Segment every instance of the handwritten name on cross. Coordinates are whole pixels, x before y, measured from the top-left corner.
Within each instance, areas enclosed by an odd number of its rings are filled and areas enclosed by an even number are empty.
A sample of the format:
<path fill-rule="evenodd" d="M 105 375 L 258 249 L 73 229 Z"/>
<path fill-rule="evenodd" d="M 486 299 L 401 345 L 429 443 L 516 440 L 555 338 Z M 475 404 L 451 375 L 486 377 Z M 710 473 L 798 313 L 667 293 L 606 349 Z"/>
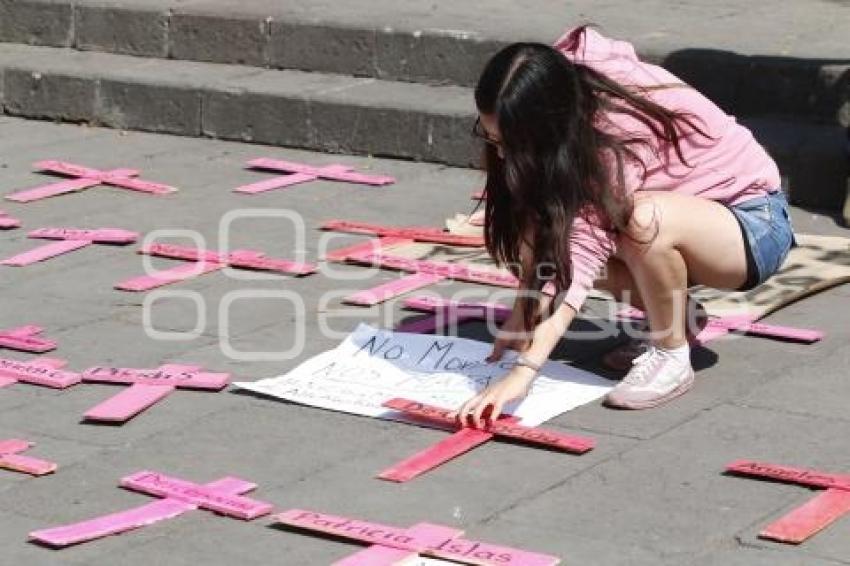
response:
<path fill-rule="evenodd" d="M 73 524 L 31 532 L 30 539 L 50 546 L 59 548 L 150 525 L 163 520 L 170 519 L 199 508 L 209 510 L 226 516 L 247 520 L 251 520 L 272 512 L 271 504 L 241 496 L 256 489 L 257 485 L 235 477 L 226 477 L 204 485 L 197 484 L 151 471 L 141 471 L 122 479 L 120 485 L 128 489 L 159 497 L 164 499 L 125 511 Z"/>
<path fill-rule="evenodd" d="M 846 514 L 850 513 L 850 475 L 832 474 L 809 469 L 803 469 L 741 459 L 727 466 L 726 471 L 734 474 L 767 479 L 826 489 L 807 502 L 766 527 L 759 533 L 759 537 L 785 543 L 800 544 Z"/>
<path fill-rule="evenodd" d="M 558 557 L 461 538 L 462 531 L 445 526 L 422 523 L 408 529 L 299 509 L 293 509 L 273 516 L 277 522 L 298 529 L 317 532 L 372 545 L 363 551 L 337 562 L 333 566 L 394 566 L 418 555 L 449 560 L 462 564 L 486 566 L 492 565 L 513 566 L 552 566 L 561 562 Z"/>
<path fill-rule="evenodd" d="M 133 178 L 139 175 L 139 171 L 134 169 L 117 169 L 106 171 L 95 169 L 60 161 L 48 160 L 35 163 L 34 167 L 43 172 L 52 173 L 73 177 L 73 179 L 16 192 L 5 197 L 7 200 L 24 203 L 40 200 L 46 198 L 79 191 L 100 185 L 108 185 L 145 193 L 159 195 L 168 194 L 178 190 L 174 187 Z"/>
<path fill-rule="evenodd" d="M 68 364 L 65 360 L 41 357 L 30 361 L 23 361 L 0 358 L 0 388 L 17 383 L 24 383 L 43 386 L 58 389 L 62 389 L 81 383 L 81 376 L 76 373 L 60 370 Z"/>
<path fill-rule="evenodd" d="M 102 367 L 91 368 L 81 373 L 83 382 L 122 384 L 131 384 L 126 389 L 89 410 L 84 415 L 85 420 L 111 422 L 125 422 L 173 392 L 176 388 L 213 391 L 219 391 L 226 387 L 231 379 L 228 373 L 216 373 L 206 372 L 198 365 L 167 364 L 155 369 L 145 369 Z"/>
<path fill-rule="evenodd" d="M 528 427 L 519 424 L 515 417 L 504 416 L 492 421 L 486 429 L 461 428 L 446 439 L 380 473 L 378 478 L 396 482 L 406 482 L 498 436 L 505 437 L 525 443 L 562 451 L 581 454 L 591 450 L 595 444 L 592 439 L 569 435 L 545 429 Z M 428 423 L 458 429 L 457 421 L 450 416 L 450 410 L 400 398 L 386 401 L 383 406 L 400 412 L 404 415 Z"/>

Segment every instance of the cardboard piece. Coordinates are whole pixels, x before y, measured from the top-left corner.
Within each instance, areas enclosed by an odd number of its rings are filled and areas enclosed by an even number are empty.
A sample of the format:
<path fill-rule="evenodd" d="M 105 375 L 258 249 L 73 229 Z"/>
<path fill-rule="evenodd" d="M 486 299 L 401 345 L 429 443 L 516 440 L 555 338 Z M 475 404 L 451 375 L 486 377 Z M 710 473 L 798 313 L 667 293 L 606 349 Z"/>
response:
<path fill-rule="evenodd" d="M 228 254 L 224 254 L 210 250 L 203 250 L 191 247 L 167 244 L 152 244 L 139 250 L 140 254 L 192 262 L 192 264 L 179 266 L 171 269 L 159 271 L 153 274 L 136 277 L 115 284 L 116 289 L 135 292 L 146 291 L 180 281 L 189 279 L 228 267 L 300 276 L 308 275 L 317 272 L 317 267 L 313 264 L 266 257 L 264 253 L 251 250 L 236 250 Z"/>
<path fill-rule="evenodd" d="M 43 386 L 58 389 L 63 389 L 80 383 L 82 377 L 76 373 L 60 370 L 68 363 L 64 360 L 43 357 L 27 361 L 22 361 L 0 358 L 0 388 L 11 385 L 18 382 Z"/>
<path fill-rule="evenodd" d="M 117 169 L 109 171 L 98 170 L 60 161 L 47 160 L 35 163 L 34 167 L 38 170 L 49 173 L 53 173 L 76 178 L 71 180 L 55 183 L 17 192 L 6 196 L 6 200 L 25 203 L 63 194 L 79 191 L 103 184 L 145 193 L 159 195 L 168 194 L 178 190 L 174 187 L 133 178 L 138 175 L 139 171 L 132 169 Z"/>
<path fill-rule="evenodd" d="M 33 353 L 44 353 L 56 349 L 58 345 L 55 341 L 45 339 L 39 336 L 44 332 L 43 328 L 32 325 L 20 327 L 5 330 L 0 330 L 0 348 L 4 348 Z"/>
<path fill-rule="evenodd" d="M 451 529 L 442 532 L 446 535 L 442 542 L 435 542 L 436 529 L 448 529 L 439 525 L 427 526 L 419 525 L 419 529 L 413 530 L 299 509 L 293 509 L 273 516 L 277 522 L 303 530 L 317 532 L 363 543 L 416 553 L 420 555 L 445 559 L 469 565 L 538 566 L 551 566 L 559 563 L 560 559 L 556 557 L 462 538 L 459 532 Z M 387 561 L 374 563 L 384 566 L 389 566 L 398 562 Z"/>
<path fill-rule="evenodd" d="M 122 479 L 120 484 L 128 489 L 166 498 L 133 509 L 69 525 L 36 531 L 29 534 L 30 539 L 59 548 L 135 529 L 178 516 L 186 512 L 202 508 L 211 510 L 224 515 L 248 520 L 270 513 L 273 507 L 269 504 L 240 496 L 256 489 L 257 485 L 235 477 L 226 477 L 204 485 L 199 485 L 153 472 L 142 471 Z"/>
<path fill-rule="evenodd" d="M 83 381 L 88 382 L 120 384 L 132 385 L 118 394 L 87 411 L 84 415 L 85 420 L 111 422 L 125 422 L 165 397 L 177 388 L 214 391 L 220 391 L 228 385 L 231 376 L 226 373 L 213 373 L 204 371 L 199 365 L 167 364 L 155 369 L 145 369 L 102 367 L 90 368 L 81 374 Z"/>
<path fill-rule="evenodd" d="M 17 219 L 10 216 L 4 211 L 0 210 L 0 230 L 8 230 L 17 228 L 21 226 L 21 222 Z"/>
<path fill-rule="evenodd" d="M 832 474 L 809 469 L 804 469 L 746 460 L 741 460 L 728 465 L 726 469 L 729 473 L 790 483 L 812 487 L 827 488 L 807 502 L 766 527 L 759 533 L 759 537 L 785 543 L 800 544 L 846 514 L 850 513 L 850 475 Z"/>
<path fill-rule="evenodd" d="M 284 375 L 252 382 L 236 382 L 237 387 L 289 401 L 327 409 L 380 418 L 400 420 L 400 414 L 387 408 L 382 404 L 396 397 L 402 397 L 428 405 L 457 408 L 492 382 L 502 378 L 513 367 L 517 354 L 507 351 L 501 361 L 485 362 L 492 349 L 492 344 L 451 336 L 433 336 L 386 331 L 362 324 L 335 348 L 311 358 Z M 565 364 L 548 361 L 526 397 L 507 406 L 505 412 L 520 418 L 525 426 L 536 426 L 568 410 L 600 398 L 613 388 L 610 380 Z"/>
<path fill-rule="evenodd" d="M 568 435 L 554 431 L 520 425 L 517 419 L 503 414 L 499 419 L 492 421 L 485 430 L 462 427 L 450 437 L 388 469 L 383 471 L 377 476 L 381 479 L 402 483 L 410 480 L 490 440 L 496 436 L 501 436 L 525 443 L 562 451 L 581 454 L 593 449 L 595 443 L 592 439 Z M 400 398 L 385 401 L 384 406 L 421 422 L 431 423 L 452 429 L 458 429 L 456 420 L 450 417 L 450 410 Z"/>
<path fill-rule="evenodd" d="M 37 476 L 45 475 L 56 471 L 58 467 L 55 463 L 26 456 L 21 455 L 20 452 L 26 451 L 34 445 L 24 440 L 10 439 L 12 440 L 0 440 L 0 468 L 19 472 Z"/>
<path fill-rule="evenodd" d="M 4 260 L 0 264 L 18 267 L 25 266 L 61 255 L 94 244 L 127 245 L 136 241 L 139 235 L 137 233 L 125 230 L 107 228 L 92 230 L 69 228 L 42 228 L 28 233 L 29 238 L 57 240 L 53 243 L 47 244 Z"/>
<path fill-rule="evenodd" d="M 354 172 L 353 168 L 347 166 L 335 164 L 322 167 L 315 167 L 300 163 L 264 158 L 258 158 L 248 162 L 248 168 L 288 173 L 287 175 L 238 187 L 233 191 L 246 194 L 256 194 L 276 189 L 321 179 L 379 186 L 394 183 L 396 179 L 386 176 L 373 176 Z"/>

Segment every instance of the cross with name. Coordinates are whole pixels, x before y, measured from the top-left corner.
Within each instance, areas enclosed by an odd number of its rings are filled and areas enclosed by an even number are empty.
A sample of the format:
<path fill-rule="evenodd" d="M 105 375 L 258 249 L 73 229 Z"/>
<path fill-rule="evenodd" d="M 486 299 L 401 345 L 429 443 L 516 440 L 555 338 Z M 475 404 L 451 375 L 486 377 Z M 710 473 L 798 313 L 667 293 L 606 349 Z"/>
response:
<path fill-rule="evenodd" d="M 73 524 L 31 532 L 29 538 L 52 547 L 60 548 L 149 525 L 164 520 L 173 518 L 193 510 L 204 509 L 226 516 L 246 520 L 251 520 L 272 512 L 271 504 L 242 496 L 256 489 L 256 484 L 234 477 L 227 477 L 202 485 L 151 471 L 141 471 L 121 479 L 120 485 L 125 488 L 164 499 L 125 511 Z"/>
<path fill-rule="evenodd" d="M 176 388 L 213 391 L 219 391 L 226 387 L 230 380 L 230 374 L 205 372 L 199 365 L 167 364 L 155 369 L 145 369 L 102 367 L 91 368 L 81 373 L 82 381 L 92 383 L 129 384 L 129 387 L 86 412 L 83 417 L 88 421 L 125 422 L 173 392 Z"/>
<path fill-rule="evenodd" d="M 491 421 L 486 429 L 478 429 L 467 427 L 458 428 L 457 420 L 451 416 L 450 410 L 400 398 L 393 398 L 382 405 L 400 413 L 404 417 L 427 424 L 450 428 L 456 430 L 451 436 L 380 473 L 377 478 L 400 483 L 408 481 L 496 437 L 504 437 L 516 441 L 571 453 L 582 454 L 592 449 L 595 443 L 592 439 L 568 435 L 555 431 L 534 427 L 528 427 L 521 425 L 516 417 L 504 415 Z"/>
<path fill-rule="evenodd" d="M 28 474 L 35 476 L 42 476 L 53 472 L 59 467 L 55 463 L 19 454 L 31 448 L 33 444 L 27 441 L 15 439 L 9 439 L 7 440 L 0 440 L 0 468 Z"/>
<path fill-rule="evenodd" d="M 56 389 L 63 389 L 81 383 L 81 376 L 76 373 L 60 370 L 68 364 L 65 360 L 43 357 L 28 361 L 23 361 L 0 358 L 0 388 L 12 385 L 16 383 L 24 383 L 43 386 Z"/>
<path fill-rule="evenodd" d="M 473 236 L 452 234 L 441 229 L 432 227 L 398 227 L 340 220 L 331 220 L 322 224 L 321 230 L 387 237 L 400 238 L 423 242 L 435 243 L 447 245 L 473 247 L 480 247 L 484 245 L 484 236 Z"/>
<path fill-rule="evenodd" d="M 40 337 L 44 330 L 43 328 L 32 325 L 20 327 L 4 330 L 0 330 L 0 348 L 4 348 L 34 353 L 44 353 L 53 350 L 57 348 L 57 343 L 53 341 Z"/>
<path fill-rule="evenodd" d="M 17 267 L 25 266 L 51 258 L 95 244 L 122 245 L 127 245 L 137 241 L 138 233 L 120 229 L 105 228 L 92 230 L 69 228 L 42 228 L 28 233 L 29 238 L 55 240 L 55 242 L 44 245 L 1 261 L 0 264 Z"/>
<path fill-rule="evenodd" d="M 147 255 L 190 262 L 173 268 L 157 271 L 153 274 L 136 277 L 121 282 L 115 285 L 116 289 L 134 292 L 145 291 L 186 280 L 229 267 L 299 276 L 305 276 L 316 272 L 318 268 L 314 264 L 267 257 L 263 252 L 248 250 L 235 250 L 228 254 L 186 246 L 167 244 L 153 244 L 140 249 L 139 253 Z"/>
<path fill-rule="evenodd" d="M 730 473 L 826 489 L 807 502 L 766 527 L 759 533 L 759 537 L 785 543 L 800 544 L 846 514 L 850 513 L 850 475 L 842 475 L 746 460 L 740 460 L 727 466 L 726 471 Z"/>
<path fill-rule="evenodd" d="M 17 219 L 10 216 L 4 211 L 0 210 L 0 230 L 8 230 L 18 228 L 21 224 L 20 220 Z"/>
<path fill-rule="evenodd" d="M 367 548 L 334 563 L 334 566 L 398 566 L 421 556 L 450 560 L 454 563 L 484 566 L 494 565 L 511 566 L 553 566 L 561 561 L 557 557 L 478 541 L 463 539 L 463 531 L 440 525 L 420 523 L 408 529 L 299 509 L 292 509 L 273 516 L 278 523 L 301 530 L 312 531 L 371 545 Z"/>
<path fill-rule="evenodd" d="M 73 179 L 16 192 L 5 197 L 7 200 L 24 203 L 40 200 L 46 198 L 83 190 L 103 184 L 150 194 L 161 195 L 178 191 L 174 187 L 133 178 L 139 176 L 139 171 L 134 169 L 117 169 L 106 171 L 95 169 L 60 161 L 48 160 L 35 163 L 34 167 L 42 172 L 58 174 L 74 178 Z"/>
<path fill-rule="evenodd" d="M 286 173 L 288 174 L 263 181 L 234 188 L 234 192 L 246 194 L 256 194 L 272 190 L 321 179 L 379 186 L 395 183 L 394 177 L 369 175 L 355 172 L 352 167 L 335 164 L 322 167 L 315 167 L 300 163 L 264 158 L 251 159 L 247 164 L 250 169 L 267 170 Z"/>

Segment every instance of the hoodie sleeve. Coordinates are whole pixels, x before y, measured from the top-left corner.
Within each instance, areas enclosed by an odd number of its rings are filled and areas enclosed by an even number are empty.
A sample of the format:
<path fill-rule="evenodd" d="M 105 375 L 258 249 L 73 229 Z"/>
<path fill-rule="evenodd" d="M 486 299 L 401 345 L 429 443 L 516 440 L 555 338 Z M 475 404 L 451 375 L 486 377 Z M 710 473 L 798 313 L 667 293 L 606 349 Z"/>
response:
<path fill-rule="evenodd" d="M 574 220 L 570 239 L 570 258 L 572 274 L 572 283 L 565 296 L 564 302 L 573 308 L 576 312 L 580 310 L 594 282 L 610 258 L 616 252 L 616 245 L 610 234 L 605 230 L 580 215 Z"/>

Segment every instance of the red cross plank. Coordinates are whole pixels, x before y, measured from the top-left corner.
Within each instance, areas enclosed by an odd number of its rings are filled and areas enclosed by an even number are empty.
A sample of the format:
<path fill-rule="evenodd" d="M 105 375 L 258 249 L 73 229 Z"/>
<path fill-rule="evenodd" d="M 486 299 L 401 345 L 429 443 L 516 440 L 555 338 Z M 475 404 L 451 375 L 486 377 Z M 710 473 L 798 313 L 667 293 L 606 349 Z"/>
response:
<path fill-rule="evenodd" d="M 437 529 L 449 529 L 438 525 L 419 524 L 417 530 L 408 529 L 298 509 L 293 509 L 273 516 L 277 522 L 303 530 L 313 531 L 363 543 L 412 552 L 424 556 L 454 561 L 461 564 L 484 566 L 552 566 L 561 562 L 557 557 L 471 540 L 462 539 L 453 528 L 446 531 L 446 536 L 442 542 L 435 543 L 433 539 L 439 540 Z M 368 566 L 389 566 L 399 562 L 373 562 Z M 341 562 L 351 566 L 362 563 Z"/>
<path fill-rule="evenodd" d="M 44 353 L 53 350 L 57 348 L 57 343 L 40 337 L 44 330 L 37 326 L 30 325 L 26 326 L 0 331 L 0 347 L 16 350 L 34 353 Z"/>
<path fill-rule="evenodd" d="M 480 247 L 484 245 L 484 237 L 477 236 L 455 235 L 438 228 L 428 227 L 396 227 L 365 223 L 339 220 L 332 220 L 325 223 L 320 227 L 324 230 L 389 237 L 403 238 L 417 241 L 459 246 Z"/>
<path fill-rule="evenodd" d="M 727 471 L 735 474 L 799 484 L 814 487 L 826 488 L 826 490 L 762 530 L 759 535 L 762 538 L 793 544 L 800 544 L 844 515 L 850 512 L 850 475 L 830 474 L 808 469 L 795 468 L 759 462 L 741 460 L 727 466 Z"/>
<path fill-rule="evenodd" d="M 377 477 L 384 480 L 402 483 L 409 481 L 490 440 L 495 436 L 502 436 L 527 443 L 579 454 L 591 450 L 595 442 L 590 439 L 566 435 L 553 431 L 519 425 L 516 417 L 502 416 L 483 430 L 463 427 L 449 437 L 380 473 Z M 397 398 L 385 402 L 384 406 L 430 424 L 436 424 L 446 427 L 457 428 L 457 421 L 450 416 L 449 410 L 409 400 Z"/>
<path fill-rule="evenodd" d="M 0 468 L 28 474 L 36 476 L 42 476 L 53 472 L 59 467 L 55 463 L 22 455 L 19 453 L 27 450 L 34 445 L 30 442 L 14 439 L 8 440 L 0 440 Z"/>
<path fill-rule="evenodd" d="M 248 509 L 254 508 L 257 516 L 271 511 L 271 505 L 239 497 L 256 489 L 256 484 L 234 477 L 227 477 L 202 485 L 193 484 L 151 472 L 140 472 L 121 481 L 134 484 L 128 488 L 148 493 L 151 485 L 156 485 L 157 496 L 164 496 L 164 499 L 124 511 L 73 524 L 31 532 L 29 538 L 57 549 L 110 535 L 118 534 L 178 516 L 201 507 L 202 498 L 214 499 L 225 505 L 232 504 L 243 514 Z M 245 507 L 246 501 L 250 506 Z"/>
<path fill-rule="evenodd" d="M 322 259 L 326 261 L 343 262 L 362 255 L 372 253 L 379 252 L 384 248 L 386 248 L 401 244 L 413 243 L 413 240 L 402 238 L 376 238 L 341 248 L 329 251 L 324 254 Z"/>
<path fill-rule="evenodd" d="M 226 387 L 230 380 L 230 375 L 226 373 L 214 373 L 203 371 L 201 367 L 195 365 L 167 364 L 155 369 L 144 369 L 101 367 L 90 368 L 81 374 L 84 382 L 123 384 L 131 384 L 127 389 L 87 411 L 84 415 L 85 420 L 109 422 L 125 422 L 173 392 L 175 388 L 218 391 Z"/>
<path fill-rule="evenodd" d="M 328 180 L 379 186 L 395 183 L 395 178 L 388 176 L 370 175 L 354 172 L 352 168 L 341 165 L 331 165 L 323 167 L 316 167 L 300 163 L 264 158 L 259 158 L 247 162 L 250 168 L 275 171 Z"/>
<path fill-rule="evenodd" d="M 4 211 L 0 210 L 0 230 L 8 230 L 18 228 L 21 224 L 20 220 L 17 219 L 10 216 Z"/>
<path fill-rule="evenodd" d="M 0 358 L 0 388 L 20 382 L 59 389 L 63 389 L 81 382 L 80 374 L 59 370 L 68 363 L 63 360 L 43 357 L 25 362 Z"/>
<path fill-rule="evenodd" d="M 48 160 L 35 163 L 35 167 L 42 171 L 59 174 L 76 178 L 69 180 L 22 191 L 6 196 L 8 200 L 19 202 L 30 202 L 41 199 L 77 191 L 103 184 L 156 195 L 168 194 L 177 191 L 174 187 L 133 178 L 139 174 L 138 170 L 128 169 L 120 169 L 109 171 L 98 170 L 65 162 Z"/>
<path fill-rule="evenodd" d="M 235 268 L 302 276 L 317 272 L 317 267 L 309 263 L 270 258 L 261 252 L 252 250 L 235 250 L 228 254 L 185 246 L 166 244 L 152 244 L 141 249 L 138 253 L 159 257 L 194 262 L 188 266 L 181 266 L 126 280 L 115 285 L 116 289 L 135 292 L 148 290 L 220 270 L 228 266 Z"/>

